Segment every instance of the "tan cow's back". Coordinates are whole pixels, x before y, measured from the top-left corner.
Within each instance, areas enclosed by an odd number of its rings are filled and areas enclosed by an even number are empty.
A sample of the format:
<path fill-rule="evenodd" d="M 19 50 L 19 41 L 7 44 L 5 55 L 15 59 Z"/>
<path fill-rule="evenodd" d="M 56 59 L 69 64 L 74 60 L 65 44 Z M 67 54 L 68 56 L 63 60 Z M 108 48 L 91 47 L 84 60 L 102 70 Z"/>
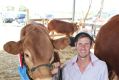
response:
<path fill-rule="evenodd" d="M 78 30 L 78 28 L 77 24 L 72 23 L 64 21 L 54 19 L 52 20 L 48 23 L 48 30 L 51 32 L 55 32 L 64 34 L 68 36 L 71 36 L 74 32 Z"/>

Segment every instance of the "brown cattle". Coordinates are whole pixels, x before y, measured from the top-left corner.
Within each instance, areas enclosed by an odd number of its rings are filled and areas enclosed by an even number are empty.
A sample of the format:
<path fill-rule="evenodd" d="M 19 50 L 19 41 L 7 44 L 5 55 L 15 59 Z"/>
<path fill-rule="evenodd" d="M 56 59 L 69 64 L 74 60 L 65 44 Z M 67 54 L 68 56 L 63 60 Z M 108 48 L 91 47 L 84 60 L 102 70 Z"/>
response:
<path fill-rule="evenodd" d="M 96 55 L 96 56 L 105 61 L 106 61 L 106 62 L 108 65 L 109 72 L 113 70 L 118 76 L 119 78 L 119 15 L 116 15 L 110 19 L 107 23 L 102 26 L 97 35 L 95 43 L 95 47 L 94 51 Z"/>
<path fill-rule="evenodd" d="M 4 46 L 4 50 L 8 52 L 9 53 L 16 55 L 17 54 L 22 54 L 24 55 L 25 63 L 27 64 L 28 68 L 29 72 L 28 70 L 30 77 L 34 80 L 51 80 L 51 75 L 52 77 L 51 72 L 50 65 L 51 65 L 50 63 L 52 59 L 55 47 L 57 49 L 61 49 L 67 47 L 69 43 L 69 39 L 67 38 L 61 38 L 61 41 L 60 39 L 56 40 L 51 40 L 50 35 L 49 37 L 49 33 L 47 29 L 44 25 L 35 23 L 30 23 L 32 24 L 29 24 L 22 28 L 21 33 L 21 37 L 19 41 L 18 42 L 12 41 L 7 42 Z M 50 79 L 46 79 L 48 78 L 50 77 Z"/>
<path fill-rule="evenodd" d="M 48 23 L 48 29 L 50 32 L 54 32 L 64 34 L 68 36 L 71 36 L 74 32 L 78 30 L 78 28 L 77 24 L 73 23 L 71 23 L 59 20 L 54 19 L 52 20 Z"/>

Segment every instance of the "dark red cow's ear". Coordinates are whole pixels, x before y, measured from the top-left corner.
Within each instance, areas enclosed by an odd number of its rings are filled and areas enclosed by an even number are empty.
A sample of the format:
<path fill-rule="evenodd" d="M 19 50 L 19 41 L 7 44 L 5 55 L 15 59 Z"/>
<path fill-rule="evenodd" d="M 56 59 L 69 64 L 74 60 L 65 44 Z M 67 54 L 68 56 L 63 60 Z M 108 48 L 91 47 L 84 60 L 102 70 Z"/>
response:
<path fill-rule="evenodd" d="M 16 55 L 20 53 L 21 51 L 21 46 L 20 41 L 18 42 L 11 41 L 7 42 L 5 45 L 4 43 L 3 49 L 7 52 L 11 54 Z"/>
<path fill-rule="evenodd" d="M 52 43 L 55 49 L 60 50 L 58 49 L 63 49 L 68 46 L 69 46 L 70 42 L 70 39 L 68 37 L 64 37 L 59 39 L 53 40 L 52 39 Z"/>

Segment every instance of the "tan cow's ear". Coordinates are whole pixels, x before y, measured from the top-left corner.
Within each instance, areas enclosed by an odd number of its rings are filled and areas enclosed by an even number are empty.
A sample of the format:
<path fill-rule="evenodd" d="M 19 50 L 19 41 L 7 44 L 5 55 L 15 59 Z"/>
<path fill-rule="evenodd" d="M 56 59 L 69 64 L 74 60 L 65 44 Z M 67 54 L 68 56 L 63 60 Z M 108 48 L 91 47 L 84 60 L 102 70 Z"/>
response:
<path fill-rule="evenodd" d="M 70 44 L 70 39 L 68 37 L 64 37 L 59 39 L 53 40 L 52 41 L 53 45 L 55 49 L 59 50 L 60 49 L 64 49 L 66 47 Z"/>
<path fill-rule="evenodd" d="M 8 43 L 4 44 L 3 49 L 7 52 L 11 54 L 16 55 L 20 53 L 22 49 L 21 48 L 21 42 L 19 41 L 20 42 L 9 41 L 11 42 L 6 42 Z"/>

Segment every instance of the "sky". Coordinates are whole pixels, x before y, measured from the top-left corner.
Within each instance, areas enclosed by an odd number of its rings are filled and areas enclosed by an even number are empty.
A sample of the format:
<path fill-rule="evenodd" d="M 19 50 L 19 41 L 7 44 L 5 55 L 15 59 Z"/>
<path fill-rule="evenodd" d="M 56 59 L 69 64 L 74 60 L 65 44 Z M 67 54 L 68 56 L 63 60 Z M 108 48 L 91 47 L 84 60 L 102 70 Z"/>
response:
<path fill-rule="evenodd" d="M 19 7 L 21 5 L 25 5 L 28 9 L 29 7 L 29 11 L 32 15 L 33 14 L 35 13 L 36 15 L 39 14 L 42 16 L 49 14 L 51 14 L 55 13 L 57 16 L 61 14 L 61 13 L 65 15 L 63 16 L 68 16 L 72 17 L 73 16 L 66 13 L 71 13 L 69 14 L 73 13 L 73 2 L 74 0 L 5 0 L 0 0 L 1 1 L 0 6 L 13 5 L 16 7 Z M 85 15 L 87 10 L 89 6 L 89 1 L 91 0 L 76 0 L 74 1 L 76 1 L 76 13 L 78 13 L 78 16 L 77 17 Z M 106 12 L 111 11 L 111 10 L 115 12 L 117 12 L 114 14 L 118 13 L 119 11 L 119 4 L 118 6 L 119 0 L 104 0 L 104 4 L 103 11 Z M 92 4 L 90 13 L 94 13 L 95 11 L 95 15 L 99 10 L 101 5 L 101 1 L 103 0 L 92 0 Z M 79 14 L 78 12 L 80 12 L 80 16 Z"/>
<path fill-rule="evenodd" d="M 61 10 L 62 9 L 70 9 L 70 5 L 71 7 L 73 3 L 73 0 L 0 0 L 1 1 L 0 5 L 12 5 L 17 6 L 22 5 L 22 4 L 27 6 L 31 8 L 31 7 L 34 8 L 38 7 L 41 8 L 45 8 L 56 9 L 57 8 Z M 115 8 L 118 9 L 119 5 L 118 6 L 119 0 L 104 0 L 104 3 L 105 9 Z M 91 0 L 74 0 L 76 1 L 76 5 L 77 7 L 81 7 L 85 9 L 89 4 L 89 1 Z M 99 6 L 100 6 L 100 2 L 103 0 L 92 0 L 93 6 L 95 6 L 95 8 Z M 58 6 L 60 7 L 57 7 Z"/>

